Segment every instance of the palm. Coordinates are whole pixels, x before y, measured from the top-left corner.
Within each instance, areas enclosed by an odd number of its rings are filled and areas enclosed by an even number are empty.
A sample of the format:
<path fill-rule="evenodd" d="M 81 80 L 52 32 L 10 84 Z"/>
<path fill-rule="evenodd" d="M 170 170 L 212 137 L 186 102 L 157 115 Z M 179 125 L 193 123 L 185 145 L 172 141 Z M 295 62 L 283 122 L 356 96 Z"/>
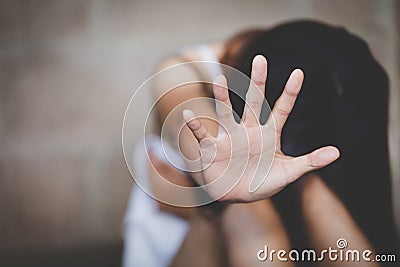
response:
<path fill-rule="evenodd" d="M 219 200 L 244 202 L 253 201 L 269 197 L 276 193 L 305 173 L 328 165 L 340 155 L 335 147 L 325 147 L 303 156 L 295 158 L 284 155 L 280 148 L 280 134 L 288 116 L 292 109 L 302 84 L 303 76 L 301 70 L 295 70 L 290 77 L 281 96 L 277 101 L 266 123 L 261 126 L 259 119 L 264 96 L 267 68 L 267 62 L 262 56 L 258 56 L 253 60 L 252 81 L 246 96 L 246 104 L 242 118 L 239 124 L 234 121 L 225 78 L 221 76 L 217 77 L 213 88 L 216 101 L 216 112 L 218 117 L 219 131 L 216 137 L 212 137 L 190 110 L 184 110 L 184 116 L 187 124 L 199 142 L 200 146 L 204 183 L 209 185 L 207 189 L 209 194 Z"/>

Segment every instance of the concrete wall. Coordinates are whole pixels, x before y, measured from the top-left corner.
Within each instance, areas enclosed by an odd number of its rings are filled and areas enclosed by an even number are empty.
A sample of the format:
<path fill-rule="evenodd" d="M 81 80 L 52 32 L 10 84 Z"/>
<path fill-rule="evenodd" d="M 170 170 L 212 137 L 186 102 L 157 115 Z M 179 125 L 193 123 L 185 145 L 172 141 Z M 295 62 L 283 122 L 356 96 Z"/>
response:
<path fill-rule="evenodd" d="M 133 92 L 147 77 L 156 61 L 165 54 L 185 46 L 224 39 L 239 30 L 251 26 L 267 26 L 295 18 L 316 18 L 331 23 L 343 25 L 367 40 L 375 55 L 388 71 L 391 79 L 391 144 L 394 167 L 394 186 L 397 190 L 395 205 L 400 212 L 399 147 L 399 75 L 398 32 L 400 27 L 396 28 L 399 6 L 394 0 L 375 1 L 321 0 L 298 1 L 294 0 L 254 1 L 114 1 L 94 0 L 90 1 L 66 0 L 24 1 L 0 0 L 0 231 L 0 252 L 5 254 L 31 250 L 45 251 L 56 248 L 65 249 L 103 244 L 121 244 L 121 223 L 131 185 L 130 177 L 123 160 L 121 145 L 121 127 L 124 110 Z M 148 104 L 148 97 L 143 100 L 143 105 Z"/>

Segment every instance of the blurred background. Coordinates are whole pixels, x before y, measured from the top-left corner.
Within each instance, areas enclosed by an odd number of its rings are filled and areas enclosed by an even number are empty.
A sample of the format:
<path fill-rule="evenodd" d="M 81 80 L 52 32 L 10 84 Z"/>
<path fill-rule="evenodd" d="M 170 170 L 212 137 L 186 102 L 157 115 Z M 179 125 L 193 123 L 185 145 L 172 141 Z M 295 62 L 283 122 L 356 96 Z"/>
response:
<path fill-rule="evenodd" d="M 399 107 L 400 61 L 399 46 L 400 16 L 400 2 L 395 0 L 369 1 L 330 0 L 220 1 L 206 0 L 193 2 L 183 1 L 166 1 L 46 0 L 40 1 L 0 0 L 0 262 L 0 266 L 120 266 L 122 249 L 122 221 L 128 198 L 133 183 L 124 162 L 121 145 L 121 129 L 124 111 L 134 91 L 149 75 L 157 60 L 169 53 L 192 45 L 223 40 L 239 30 L 253 26 L 269 26 L 296 18 L 313 18 L 343 26 L 365 39 L 369 44 L 373 53 L 389 74 L 391 81 L 390 108 L 390 142 L 395 208 L 398 227 L 400 222 L 399 133 L 400 111 Z M 142 105 L 147 105 L 150 99 L 149 95 Z M 138 138 L 142 132 L 140 128 L 134 138 Z M 143 108 L 138 106 L 138 117 Z"/>

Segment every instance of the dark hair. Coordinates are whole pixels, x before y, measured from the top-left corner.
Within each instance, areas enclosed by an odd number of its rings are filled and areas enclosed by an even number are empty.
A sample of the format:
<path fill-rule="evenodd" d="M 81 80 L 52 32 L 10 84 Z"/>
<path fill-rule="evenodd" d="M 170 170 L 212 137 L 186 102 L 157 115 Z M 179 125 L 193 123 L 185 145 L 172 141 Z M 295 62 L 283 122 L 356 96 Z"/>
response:
<path fill-rule="evenodd" d="M 383 69 L 372 56 L 365 42 L 344 29 L 312 21 L 299 21 L 285 24 L 253 34 L 233 57 L 226 58 L 224 62 L 250 76 L 252 58 L 259 53 L 268 59 L 268 76 L 266 90 L 266 97 L 271 107 L 281 93 L 290 74 L 296 67 L 302 69 L 305 74 L 304 84 L 293 110 L 282 133 L 282 150 L 287 154 L 295 156 L 303 154 L 325 145 L 333 144 L 341 150 L 341 159 L 318 172 L 325 182 L 339 197 L 378 252 L 393 251 L 396 245 L 392 208 L 387 142 L 388 78 Z M 242 115 L 247 85 L 229 84 L 240 97 L 234 93 L 230 93 L 233 109 L 240 116 Z M 294 195 L 289 190 L 285 190 L 275 198 L 290 198 Z M 228 81 L 234 79 L 227 74 Z M 293 201 L 288 207 L 293 208 Z"/>

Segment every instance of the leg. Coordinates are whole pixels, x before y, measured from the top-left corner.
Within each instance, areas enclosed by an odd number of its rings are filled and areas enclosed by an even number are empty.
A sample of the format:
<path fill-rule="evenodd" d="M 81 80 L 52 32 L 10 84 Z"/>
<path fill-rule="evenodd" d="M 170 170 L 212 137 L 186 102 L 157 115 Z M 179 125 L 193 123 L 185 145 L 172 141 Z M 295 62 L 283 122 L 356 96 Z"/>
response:
<path fill-rule="evenodd" d="M 190 221 L 190 229 L 184 241 L 171 266 L 175 267 L 186 266 L 200 267 L 205 266 L 216 267 L 221 266 L 222 259 L 221 256 L 221 249 L 218 231 L 217 222 L 206 220 L 203 216 L 197 215 L 199 216 L 193 216 Z"/>
<path fill-rule="evenodd" d="M 245 204 L 234 204 L 228 207 L 223 216 L 222 220 L 223 226 L 223 230 L 227 246 L 227 250 L 230 266 L 293 266 L 292 262 L 283 262 L 276 259 L 272 263 L 268 259 L 265 261 L 259 261 L 256 253 L 266 245 L 271 249 L 279 250 L 283 249 L 289 252 L 290 248 L 290 243 L 288 237 L 280 219 L 271 201 L 266 200 Z"/>
<path fill-rule="evenodd" d="M 190 208 L 176 207 L 158 201 L 160 212 L 167 213 L 181 218 L 189 222 L 190 228 L 184 241 L 179 250 L 175 256 L 171 266 L 177 267 L 182 266 L 205 266 L 216 267 L 220 266 L 221 259 L 220 250 L 220 240 L 218 240 L 218 220 L 208 220 L 199 214 L 200 210 L 206 207 Z M 165 178 L 176 184 L 183 186 L 191 186 L 188 177 L 175 169 L 165 162 L 158 160 L 158 158 L 150 154 L 152 165 L 148 165 L 148 172 L 153 192 L 155 192 L 159 195 L 164 194 L 169 192 L 158 183 L 161 178 Z M 189 197 L 196 197 L 194 196 L 186 196 Z"/>
<path fill-rule="evenodd" d="M 347 240 L 348 246 L 343 250 L 352 249 L 357 249 L 362 252 L 367 249 L 374 251 L 371 245 L 352 218 L 342 203 L 332 191 L 328 188 L 317 174 L 312 173 L 303 178 L 304 183 L 301 195 L 302 210 L 304 217 L 307 232 L 311 243 L 317 252 L 330 247 L 337 249 L 336 243 L 339 238 L 343 238 Z M 326 259 L 322 264 L 322 266 L 353 266 L 379 266 L 379 264 L 372 262 L 364 262 L 366 261 L 354 262 L 330 261 Z"/>

